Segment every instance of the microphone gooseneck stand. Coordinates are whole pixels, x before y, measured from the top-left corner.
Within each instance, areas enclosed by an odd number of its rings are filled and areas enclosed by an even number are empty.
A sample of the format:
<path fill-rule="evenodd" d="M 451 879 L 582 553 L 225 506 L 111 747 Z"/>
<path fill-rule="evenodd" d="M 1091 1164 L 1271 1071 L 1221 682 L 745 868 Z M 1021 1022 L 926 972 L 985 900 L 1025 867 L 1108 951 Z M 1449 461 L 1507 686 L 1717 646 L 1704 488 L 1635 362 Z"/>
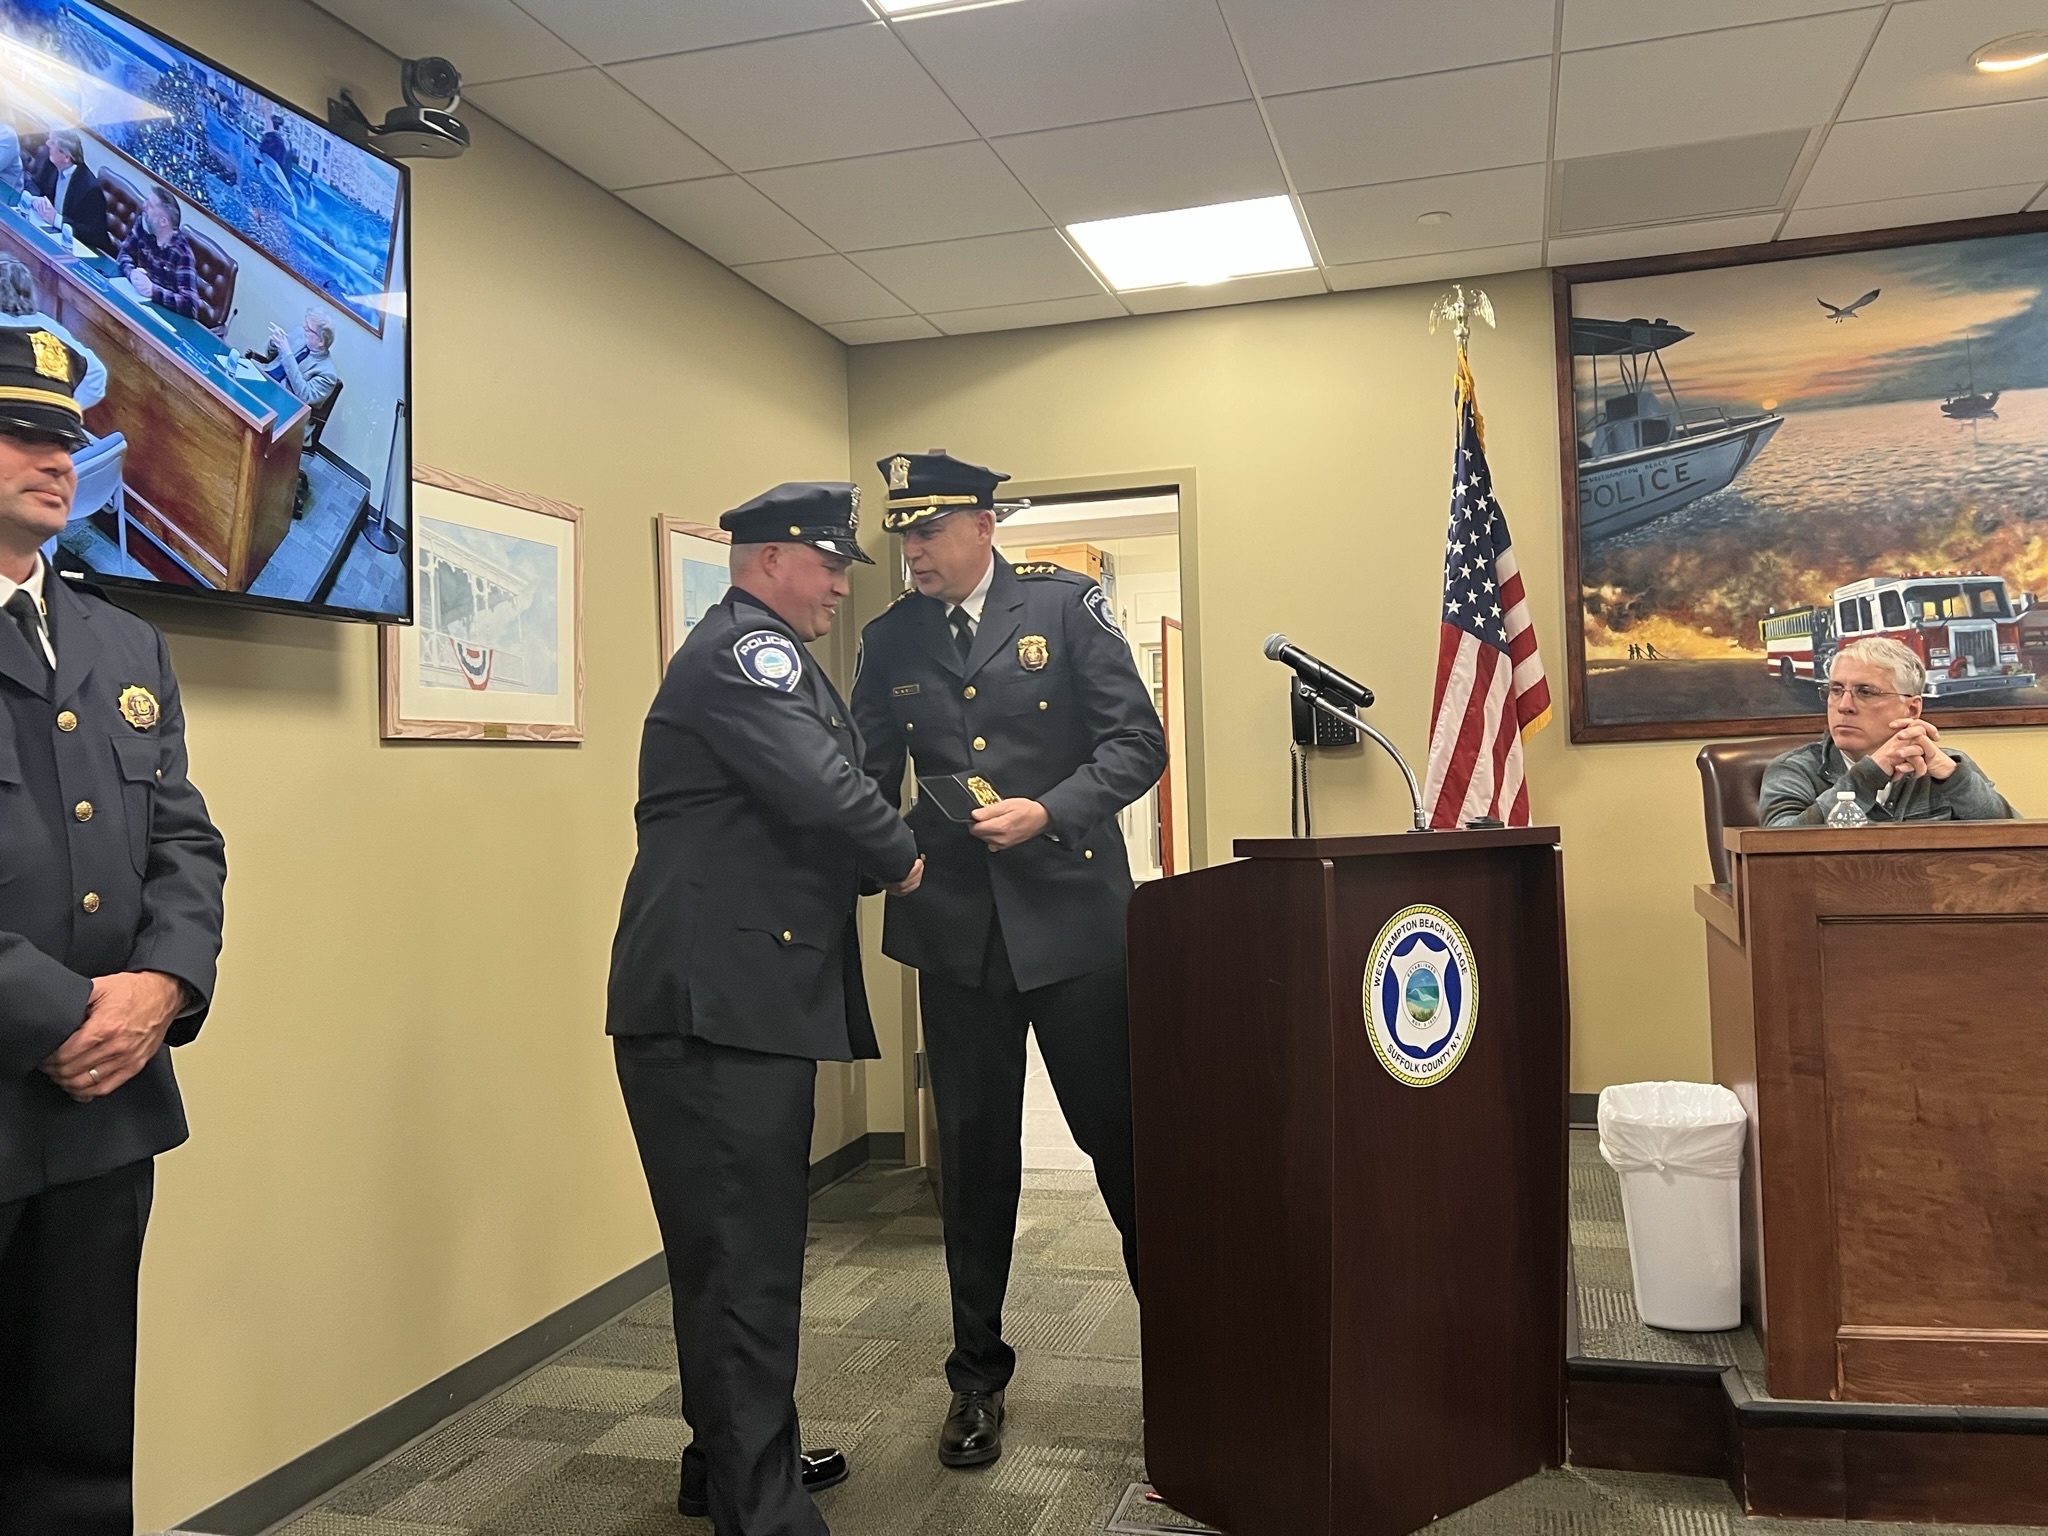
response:
<path fill-rule="evenodd" d="M 1410 831 L 1426 832 L 1431 830 L 1422 806 L 1418 782 L 1409 765 L 1397 747 L 1383 734 L 1355 714 L 1331 704 L 1319 694 L 1304 689 L 1305 696 L 1313 706 L 1341 722 L 1358 730 L 1381 746 L 1401 769 L 1411 798 L 1412 824 Z M 1303 777 L 1305 791 L 1305 763 Z M 1305 830 L 1301 835 L 1312 835 Z"/>

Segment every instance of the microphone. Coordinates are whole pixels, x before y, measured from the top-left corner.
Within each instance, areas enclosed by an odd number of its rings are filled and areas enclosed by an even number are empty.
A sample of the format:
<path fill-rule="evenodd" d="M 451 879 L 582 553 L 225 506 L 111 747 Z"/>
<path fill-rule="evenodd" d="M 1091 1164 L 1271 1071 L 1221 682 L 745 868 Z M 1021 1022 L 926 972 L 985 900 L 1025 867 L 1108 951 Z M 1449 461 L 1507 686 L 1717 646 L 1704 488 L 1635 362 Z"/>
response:
<path fill-rule="evenodd" d="M 1357 709 L 1370 708 L 1375 701 L 1372 690 L 1288 642 L 1284 634 L 1274 633 L 1263 644 L 1263 654 L 1269 659 L 1289 666 L 1303 682 L 1313 690 L 1341 698 Z"/>

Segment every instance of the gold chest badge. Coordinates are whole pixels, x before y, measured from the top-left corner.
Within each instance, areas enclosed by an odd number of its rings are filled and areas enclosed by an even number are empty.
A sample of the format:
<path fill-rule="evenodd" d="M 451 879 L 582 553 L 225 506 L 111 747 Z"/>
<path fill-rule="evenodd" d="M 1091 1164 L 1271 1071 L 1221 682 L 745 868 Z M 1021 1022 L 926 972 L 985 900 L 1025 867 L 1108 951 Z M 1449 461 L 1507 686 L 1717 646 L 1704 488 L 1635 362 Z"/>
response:
<path fill-rule="evenodd" d="M 146 689 L 139 686 L 130 686 L 121 692 L 118 702 L 120 711 L 124 719 L 137 731 L 146 731 L 156 726 L 160 718 L 160 710 L 157 699 Z"/>
<path fill-rule="evenodd" d="M 1044 669 L 1049 663 L 1050 656 L 1047 638 L 1041 635 L 1025 635 L 1017 641 L 1017 653 L 1020 666 L 1028 672 L 1036 672 Z"/>

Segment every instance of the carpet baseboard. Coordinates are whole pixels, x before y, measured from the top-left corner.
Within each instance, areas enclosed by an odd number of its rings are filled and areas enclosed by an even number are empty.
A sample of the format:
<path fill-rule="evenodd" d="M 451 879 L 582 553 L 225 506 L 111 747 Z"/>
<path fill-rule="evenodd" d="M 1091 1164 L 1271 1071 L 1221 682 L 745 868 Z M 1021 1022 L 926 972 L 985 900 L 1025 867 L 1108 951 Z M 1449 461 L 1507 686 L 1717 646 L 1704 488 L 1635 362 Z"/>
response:
<path fill-rule="evenodd" d="M 1568 1098 L 1568 1120 L 1571 1128 L 1596 1129 L 1599 1095 L 1595 1093 L 1569 1093 Z"/>
<path fill-rule="evenodd" d="M 663 1257 L 658 1252 L 524 1329 L 187 1519 L 173 1529 L 191 1536 L 260 1536 L 459 1412 L 503 1389 L 570 1345 L 640 1303 L 667 1283 Z M 872 1164 L 901 1163 L 904 1153 L 903 1132 L 868 1132 L 815 1162 L 809 1172 L 813 1193 Z"/>

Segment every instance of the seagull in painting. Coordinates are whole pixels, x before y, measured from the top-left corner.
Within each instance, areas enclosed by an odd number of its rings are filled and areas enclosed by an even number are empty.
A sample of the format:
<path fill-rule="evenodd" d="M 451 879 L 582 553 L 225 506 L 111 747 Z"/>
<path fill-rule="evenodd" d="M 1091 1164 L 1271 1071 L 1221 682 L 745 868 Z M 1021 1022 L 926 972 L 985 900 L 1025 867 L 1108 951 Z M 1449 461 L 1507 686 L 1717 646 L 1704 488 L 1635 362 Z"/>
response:
<path fill-rule="evenodd" d="M 1872 289 L 1850 304 L 1843 306 L 1836 306 L 1823 299 L 1816 300 L 1827 313 L 1827 318 L 1837 324 L 1855 317 L 1858 311 L 1879 297 L 1881 289 Z"/>

